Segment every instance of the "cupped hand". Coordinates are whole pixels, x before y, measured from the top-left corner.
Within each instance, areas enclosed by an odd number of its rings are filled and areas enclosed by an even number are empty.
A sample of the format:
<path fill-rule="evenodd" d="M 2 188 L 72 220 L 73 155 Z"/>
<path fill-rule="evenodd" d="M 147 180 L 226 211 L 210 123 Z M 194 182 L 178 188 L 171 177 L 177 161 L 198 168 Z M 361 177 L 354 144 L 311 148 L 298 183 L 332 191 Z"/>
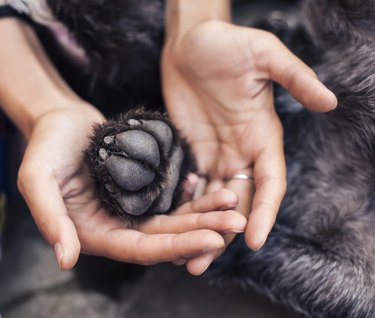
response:
<path fill-rule="evenodd" d="M 258 250 L 264 243 L 273 225 L 286 188 L 286 172 L 282 138 L 282 128 L 274 108 L 272 80 L 278 82 L 306 107 L 321 112 L 332 110 L 337 104 L 336 97 L 317 78 L 313 71 L 297 58 L 273 35 L 267 32 L 251 28 L 236 26 L 229 23 L 211 20 L 195 26 L 182 35 L 170 38 L 165 44 L 162 61 L 163 89 L 169 116 L 190 143 L 198 161 L 199 173 L 209 178 L 206 193 L 225 187 L 235 191 L 240 199 L 239 212 L 249 217 L 245 236 L 248 247 Z M 190 273 L 201 274 L 224 249 L 221 249 L 188 261 L 187 265 Z M 256 191 L 251 201 L 252 187 L 248 180 L 229 180 L 234 173 L 253 168 Z M 234 238 L 226 238 L 227 244 Z M 251 212 L 249 205 L 252 202 Z"/>
<path fill-rule="evenodd" d="M 106 120 L 93 106 L 83 103 L 73 106 L 46 113 L 36 121 L 19 171 L 18 186 L 30 209 L 37 226 L 47 241 L 54 249 L 59 266 L 63 269 L 68 269 L 74 266 L 81 251 L 85 253 L 109 257 L 113 259 L 141 264 L 148 264 L 190 258 L 224 246 L 224 241 L 221 234 L 242 232 L 246 225 L 246 219 L 235 211 L 229 209 L 237 205 L 237 196 L 228 190 L 222 190 L 205 196 L 195 202 L 189 202 L 179 207 L 174 215 L 166 216 L 156 216 L 130 229 L 122 221 L 109 215 L 96 200 L 92 183 L 82 159 L 82 153 L 89 141 L 88 137 L 94 124 Z"/>

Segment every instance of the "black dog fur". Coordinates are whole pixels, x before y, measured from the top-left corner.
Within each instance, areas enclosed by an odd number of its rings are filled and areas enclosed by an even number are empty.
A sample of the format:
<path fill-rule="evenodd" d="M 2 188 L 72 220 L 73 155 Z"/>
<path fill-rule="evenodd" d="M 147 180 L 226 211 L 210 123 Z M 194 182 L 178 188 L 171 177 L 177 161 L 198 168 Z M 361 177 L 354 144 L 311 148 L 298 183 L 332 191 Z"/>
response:
<path fill-rule="evenodd" d="M 339 99 L 339 108 L 328 114 L 317 114 L 305 110 L 285 93 L 277 96 L 279 113 L 284 125 L 288 173 L 288 189 L 276 223 L 265 246 L 257 252 L 252 252 L 245 246 L 242 236 L 238 237 L 211 269 L 211 277 L 220 282 L 237 282 L 242 285 L 254 287 L 277 302 L 281 302 L 307 317 L 339 317 L 368 318 L 375 317 L 375 240 L 374 231 L 375 221 L 374 190 L 375 164 L 375 2 L 371 0 L 305 0 L 304 15 L 307 24 L 297 30 L 304 36 L 304 45 L 309 45 L 307 50 L 292 41 L 291 48 L 297 52 L 301 52 L 306 61 L 314 63 L 320 61 L 315 67 L 320 77 Z M 57 17 L 67 25 L 85 49 L 91 62 L 89 71 L 95 82 L 101 81 L 117 90 L 130 82 L 141 82 L 146 86 L 159 89 L 158 68 L 162 34 L 162 1 L 109 1 L 49 0 L 49 4 Z M 289 39 L 301 40 L 300 35 Z M 145 78 L 153 80 L 143 83 Z"/>
<path fill-rule="evenodd" d="M 375 215 L 374 205 L 375 147 L 375 65 L 374 60 L 375 38 L 375 6 L 373 1 L 346 1 L 310 0 L 305 2 L 304 11 L 315 48 L 310 54 L 324 52 L 321 64 L 316 66 L 316 70 L 323 81 L 339 98 L 338 108 L 328 114 L 315 114 L 304 109 L 286 95 L 279 96 L 279 110 L 285 129 L 285 147 L 288 171 L 288 188 L 275 226 L 265 246 L 259 252 L 249 252 L 240 237 L 225 254 L 212 268 L 212 275 L 220 281 L 235 280 L 241 284 L 255 287 L 275 301 L 283 303 L 307 317 L 375 317 L 375 286 L 374 282 L 375 266 L 375 239 L 374 235 Z"/>
<path fill-rule="evenodd" d="M 48 4 L 56 18 L 65 24 L 85 51 L 90 63 L 85 71 L 90 77 L 90 92 L 84 96 L 94 103 L 108 116 L 131 109 L 136 105 L 147 103 L 147 107 L 153 110 L 161 110 L 162 101 L 159 62 L 164 34 L 164 2 L 160 0 L 128 0 L 124 1 L 108 0 L 89 0 L 85 1 L 75 0 L 47 0 Z M 75 80 L 72 76 L 69 80 Z"/>

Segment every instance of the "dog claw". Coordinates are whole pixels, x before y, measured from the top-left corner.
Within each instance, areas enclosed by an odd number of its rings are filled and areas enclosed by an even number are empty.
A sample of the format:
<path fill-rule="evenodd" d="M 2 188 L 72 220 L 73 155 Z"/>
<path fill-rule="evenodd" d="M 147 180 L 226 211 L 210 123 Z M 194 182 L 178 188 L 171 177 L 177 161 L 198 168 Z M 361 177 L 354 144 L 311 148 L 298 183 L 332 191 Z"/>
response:
<path fill-rule="evenodd" d="M 107 152 L 104 148 L 100 148 L 99 151 L 99 155 L 100 159 L 104 160 L 103 161 L 107 159 L 108 159 L 109 156 Z"/>
<path fill-rule="evenodd" d="M 115 137 L 113 136 L 106 136 L 106 138 L 105 136 L 103 140 L 104 142 L 104 143 L 108 145 L 113 144 Z"/>
<path fill-rule="evenodd" d="M 127 121 L 128 125 L 132 126 L 141 125 L 141 122 L 135 119 L 130 119 Z"/>
<path fill-rule="evenodd" d="M 115 191 L 114 187 L 110 184 L 105 184 L 105 187 L 108 192 L 112 193 L 116 192 Z"/>

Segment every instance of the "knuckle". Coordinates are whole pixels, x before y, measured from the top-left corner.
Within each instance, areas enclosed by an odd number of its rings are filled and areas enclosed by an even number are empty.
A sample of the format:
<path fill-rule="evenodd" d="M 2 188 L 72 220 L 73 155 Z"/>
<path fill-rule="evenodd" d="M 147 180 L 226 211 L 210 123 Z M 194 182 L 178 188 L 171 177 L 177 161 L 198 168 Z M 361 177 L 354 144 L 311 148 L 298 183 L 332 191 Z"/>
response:
<path fill-rule="evenodd" d="M 260 188 L 266 185 L 271 184 L 276 184 L 280 182 L 278 177 L 271 175 L 264 175 L 264 176 L 257 178 L 256 182 L 258 187 Z"/>
<path fill-rule="evenodd" d="M 272 212 L 276 210 L 276 204 L 273 202 L 268 201 L 264 200 L 259 202 L 255 204 L 254 205 L 254 209 L 260 209 L 265 210 L 272 211 Z"/>
<path fill-rule="evenodd" d="M 18 172 L 17 181 L 17 186 L 19 190 L 22 194 L 24 193 L 27 186 L 32 180 L 32 169 L 27 165 L 21 165 L 21 166 Z"/>
<path fill-rule="evenodd" d="M 189 205 L 190 203 L 190 209 L 192 213 L 196 212 L 199 208 L 200 203 L 200 199 L 198 199 L 198 200 L 190 202 Z"/>
<path fill-rule="evenodd" d="M 166 215 L 160 215 L 156 218 L 155 218 L 152 220 L 151 221 L 155 222 L 154 227 L 155 230 L 152 232 L 162 232 L 163 230 L 164 229 L 168 227 L 168 219 Z M 145 228 L 147 227 L 140 228 L 144 230 L 147 229 Z M 142 227 L 142 224 L 141 225 Z"/>
<path fill-rule="evenodd" d="M 154 254 L 154 251 L 150 250 L 149 245 L 146 238 L 149 236 L 143 235 L 138 238 L 138 239 L 136 243 L 135 250 L 135 259 L 133 262 L 141 265 L 148 266 L 152 265 L 157 263 L 157 259 L 156 261 Z"/>
<path fill-rule="evenodd" d="M 206 223 L 206 219 L 207 217 L 205 213 L 204 214 L 202 213 L 203 214 L 199 214 L 195 216 L 194 221 L 194 225 L 199 228 L 204 227 Z"/>
<path fill-rule="evenodd" d="M 275 45 L 280 46 L 281 42 L 277 36 L 270 32 L 263 30 L 259 30 L 261 36 L 257 37 L 258 41 L 258 45 L 256 45 L 254 52 L 256 53 L 256 57 L 263 57 L 266 55 L 268 56 L 269 53 L 273 52 Z"/>
<path fill-rule="evenodd" d="M 50 243 L 52 243 L 50 240 L 51 232 L 53 232 L 52 229 L 52 224 L 50 219 L 49 221 L 49 218 L 42 216 L 33 216 L 39 230 L 42 236 Z"/>
<path fill-rule="evenodd" d="M 293 94 L 298 87 L 299 81 L 300 80 L 299 78 L 300 70 L 296 67 L 293 65 L 291 65 L 284 68 L 287 70 L 287 74 L 286 79 L 285 88 Z"/>
<path fill-rule="evenodd" d="M 270 46 L 276 44 L 281 44 L 281 42 L 280 40 L 275 34 L 268 31 L 262 31 L 264 32 L 263 35 L 264 38 Z"/>

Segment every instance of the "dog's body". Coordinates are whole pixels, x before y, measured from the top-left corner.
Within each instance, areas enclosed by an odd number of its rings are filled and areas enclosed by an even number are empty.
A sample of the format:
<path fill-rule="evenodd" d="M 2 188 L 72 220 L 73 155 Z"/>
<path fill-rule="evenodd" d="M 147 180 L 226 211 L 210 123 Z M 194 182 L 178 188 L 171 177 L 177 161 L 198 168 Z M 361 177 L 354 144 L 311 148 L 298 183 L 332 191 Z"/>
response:
<path fill-rule="evenodd" d="M 219 280 L 225 277 L 234 278 L 242 284 L 249 284 L 266 293 L 273 299 L 287 304 L 299 312 L 312 317 L 375 317 L 375 243 L 374 228 L 375 224 L 374 187 L 375 165 L 375 64 L 374 60 L 375 38 L 375 22 L 367 20 L 375 17 L 375 4 L 371 1 L 314 1 L 306 2 L 305 11 L 308 15 L 314 43 L 317 47 L 310 54 L 325 51 L 317 70 L 320 77 L 339 99 L 338 109 L 328 114 L 315 114 L 295 105 L 293 100 L 280 95 L 279 100 L 284 103 L 279 109 L 286 133 L 285 143 L 288 171 L 288 189 L 275 226 L 266 244 L 260 251 L 253 253 L 248 251 L 240 239 L 230 247 L 226 254 L 215 264 L 214 273 Z"/>
<path fill-rule="evenodd" d="M 107 1 L 99 0 L 80 1 L 72 0 L 46 0 L 56 18 L 65 24 L 85 51 L 90 62 L 85 71 L 89 76 L 89 93 L 84 96 L 89 99 L 107 115 L 130 110 L 136 105 L 143 104 L 154 110 L 159 110 L 162 103 L 159 64 L 164 33 L 164 15 L 163 0 L 133 0 L 119 1 L 111 0 Z M 76 74 L 68 77 L 68 81 L 75 80 Z M 82 90 L 82 85 L 78 84 L 79 89 Z"/>
<path fill-rule="evenodd" d="M 309 22 L 307 29 L 312 36 L 310 55 L 325 53 L 318 59 L 323 62 L 315 67 L 321 79 L 338 96 L 339 104 L 338 109 L 328 114 L 316 114 L 299 107 L 294 100 L 283 94 L 278 97 L 280 114 L 285 128 L 285 147 L 288 169 L 288 189 L 275 226 L 265 246 L 257 252 L 251 252 L 245 245 L 240 235 L 212 268 L 211 275 L 218 281 L 236 281 L 243 285 L 253 286 L 274 300 L 285 304 L 309 317 L 375 317 L 375 238 L 374 234 L 375 220 L 375 124 L 375 3 L 371 0 L 307 0 L 304 10 Z M 130 80 L 137 81 L 139 77 L 131 78 L 127 72 L 132 55 L 141 60 L 143 55 L 131 53 L 125 59 L 129 46 L 140 44 L 145 56 L 151 51 L 151 58 L 157 60 L 160 54 L 162 3 L 157 1 L 151 5 L 143 1 L 129 1 L 123 4 L 113 1 L 75 1 L 49 0 L 49 4 L 57 16 L 68 25 L 89 54 L 92 74 L 97 79 L 103 77 L 109 83 L 116 83 L 114 90 L 118 90 Z M 147 16 L 143 33 L 138 31 L 140 26 L 128 33 L 129 25 L 126 21 L 135 17 L 139 20 L 142 15 Z M 104 7 L 115 20 L 93 19 Z M 158 74 L 151 61 L 150 68 L 141 65 L 139 74 L 152 69 L 152 74 Z M 100 29 L 109 23 L 113 28 L 107 27 L 108 33 L 90 33 L 90 30 Z M 135 9 L 141 15 L 126 16 L 129 8 Z M 106 37 L 101 43 L 100 35 Z M 148 27 L 158 32 L 147 31 Z M 116 40 L 112 42 L 112 34 Z"/>

